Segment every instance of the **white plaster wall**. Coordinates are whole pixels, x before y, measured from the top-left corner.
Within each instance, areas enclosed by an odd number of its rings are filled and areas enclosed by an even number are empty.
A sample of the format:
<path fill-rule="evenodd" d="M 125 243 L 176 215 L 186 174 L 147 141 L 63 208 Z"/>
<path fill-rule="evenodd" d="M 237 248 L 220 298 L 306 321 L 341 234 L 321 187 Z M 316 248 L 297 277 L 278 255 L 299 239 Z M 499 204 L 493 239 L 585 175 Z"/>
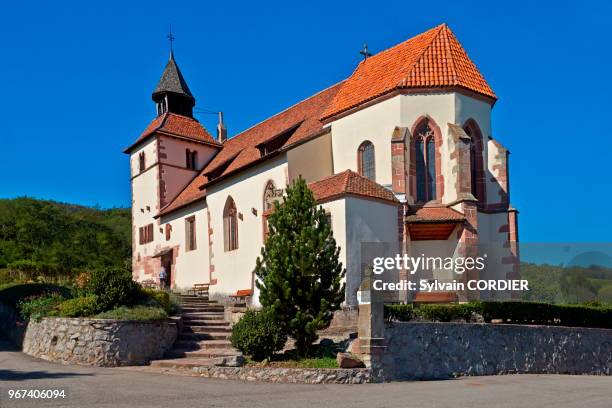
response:
<path fill-rule="evenodd" d="M 487 155 L 487 186 L 486 184 L 487 192 L 487 202 L 493 204 L 502 202 L 500 192 L 505 190 L 498 182 L 493 180 L 493 179 L 497 180 L 499 176 L 499 169 L 494 169 L 493 166 L 500 164 L 500 160 L 496 157 L 500 155 L 505 155 L 504 149 L 490 139 L 487 144 L 488 148 Z"/>
<path fill-rule="evenodd" d="M 268 181 L 272 180 L 278 188 L 286 188 L 287 182 L 287 164 L 286 157 L 282 155 L 236 176 L 212 186 L 207 190 L 207 201 L 211 216 L 211 226 L 213 230 L 213 242 L 212 257 L 215 270 L 212 275 L 212 279 L 217 279 L 217 284 L 211 287 L 211 293 L 229 294 L 241 289 L 250 289 L 253 284 L 253 272 L 256 260 L 260 253 L 263 242 L 263 228 L 262 219 L 264 190 Z M 243 220 L 238 219 L 238 235 L 239 249 L 232 251 L 226 252 L 224 248 L 223 225 L 223 211 L 226 201 L 230 195 L 234 200 L 238 213 L 242 214 Z M 257 209 L 257 215 L 252 214 L 252 208 Z"/>
<path fill-rule="evenodd" d="M 345 198 L 346 230 L 345 256 L 346 260 L 346 300 L 348 305 L 357 305 L 357 300 L 356 294 L 361 280 L 361 273 L 362 243 L 398 243 L 397 206 L 388 203 L 349 196 Z"/>
<path fill-rule="evenodd" d="M 158 161 L 157 152 L 157 141 L 155 137 L 150 137 L 148 141 L 140 145 L 138 149 L 132 151 L 130 157 L 130 161 L 131 177 L 137 176 L 140 172 L 139 161 L 139 154 L 144 151 L 145 155 L 145 169 L 149 167 Z"/>
<path fill-rule="evenodd" d="M 206 202 L 202 200 L 182 209 L 161 218 L 161 227 L 165 233 L 159 233 L 162 248 L 176 248 L 178 245 L 178 251 L 173 270 L 175 287 L 179 289 L 187 289 L 191 287 L 196 283 L 209 283 L 210 279 L 208 254 L 209 250 L 208 233 L 208 222 L 206 208 Z M 196 249 L 189 251 L 185 251 L 186 237 L 186 218 L 195 216 L 196 238 Z M 170 224 L 172 229 L 170 239 L 166 241 L 165 234 L 166 224 Z"/>
<path fill-rule="evenodd" d="M 359 145 L 367 139 L 375 145 L 376 182 L 383 185 L 391 185 L 392 181 L 391 174 L 391 148 L 390 144 L 393 131 L 395 127 L 401 125 L 401 109 L 400 98 L 396 96 L 341 118 L 331 123 L 332 135 L 333 166 L 335 174 L 350 169 L 357 172 L 357 153 Z"/>
<path fill-rule="evenodd" d="M 133 151 L 130 157 L 131 171 L 134 176 L 131 181 L 132 193 L 132 215 L 133 263 L 134 267 L 133 272 L 134 277 L 140 280 L 145 279 L 143 265 L 137 262 L 139 258 L 142 259 L 154 254 L 155 248 L 155 241 L 160 238 L 157 228 L 157 221 L 153 218 L 157 213 L 159 209 L 158 183 L 159 171 L 159 167 L 155 165 L 157 162 L 157 143 L 155 138 L 151 138 L 148 142 L 144 144 L 137 150 Z M 151 223 L 154 223 L 154 241 L 143 245 L 139 244 L 139 227 L 145 226 Z M 140 174 L 139 167 L 139 154 L 144 150 L 146 159 L 145 166 L 146 171 Z"/>
<path fill-rule="evenodd" d="M 347 229 L 346 208 L 345 199 L 340 199 L 327 202 L 321 205 L 325 211 L 331 213 L 332 230 L 333 236 L 336 241 L 336 243 L 340 248 L 339 260 L 345 269 L 347 266 Z"/>
<path fill-rule="evenodd" d="M 196 166 L 197 170 L 201 170 L 214 156 L 218 149 L 205 145 L 165 136 L 160 136 L 161 142 L 163 149 L 161 152 L 166 154 L 166 157 L 160 160 L 163 163 L 167 163 L 182 167 L 186 167 L 186 157 L 185 150 L 188 149 L 197 151 L 197 161 Z"/>

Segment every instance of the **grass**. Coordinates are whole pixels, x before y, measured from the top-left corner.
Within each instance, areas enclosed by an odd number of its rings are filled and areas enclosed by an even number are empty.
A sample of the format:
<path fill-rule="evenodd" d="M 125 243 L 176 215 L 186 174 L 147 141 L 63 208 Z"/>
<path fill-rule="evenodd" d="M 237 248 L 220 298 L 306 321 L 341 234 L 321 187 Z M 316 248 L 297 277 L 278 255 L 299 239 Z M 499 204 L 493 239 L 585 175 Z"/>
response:
<path fill-rule="evenodd" d="M 93 318 L 108 319 L 128 320 L 147 321 L 163 320 L 168 317 L 167 313 L 162 308 L 158 307 L 139 306 L 129 307 L 122 306 L 109 311 L 103 312 L 98 314 Z"/>
<path fill-rule="evenodd" d="M 252 367 L 285 368 L 322 368 L 335 369 L 339 368 L 336 358 L 337 349 L 335 345 L 330 345 L 322 346 L 316 343 L 312 351 L 312 356 L 306 357 L 298 357 L 295 350 L 288 350 L 281 354 L 276 354 L 269 360 L 265 360 L 261 362 L 256 362 L 249 358 L 246 359 L 245 365 Z"/>
<path fill-rule="evenodd" d="M 270 361 L 256 362 L 247 358 L 245 365 L 250 367 L 285 368 L 326 368 L 335 369 L 339 368 L 335 357 L 325 356 L 327 357 L 317 357 L 294 359 L 289 358 L 287 359 L 283 358 L 283 355 L 277 355 Z"/>

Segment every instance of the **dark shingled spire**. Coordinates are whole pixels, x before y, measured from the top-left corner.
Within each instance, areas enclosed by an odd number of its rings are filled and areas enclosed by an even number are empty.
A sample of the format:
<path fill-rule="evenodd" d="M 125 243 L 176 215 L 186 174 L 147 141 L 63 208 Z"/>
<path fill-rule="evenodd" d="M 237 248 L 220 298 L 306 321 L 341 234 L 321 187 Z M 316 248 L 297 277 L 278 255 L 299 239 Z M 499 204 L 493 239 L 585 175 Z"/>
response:
<path fill-rule="evenodd" d="M 152 99 L 156 102 L 158 110 L 158 115 L 168 112 L 176 113 L 184 116 L 193 117 L 192 109 L 195 104 L 195 100 L 174 58 L 172 49 L 170 53 L 170 58 L 165 68 L 158 84 L 152 95 Z"/>
<path fill-rule="evenodd" d="M 171 52 L 170 57 L 159 82 L 153 93 L 154 97 L 157 94 L 165 92 L 172 92 L 176 94 L 180 94 L 190 98 L 194 98 L 174 58 L 173 52 Z"/>

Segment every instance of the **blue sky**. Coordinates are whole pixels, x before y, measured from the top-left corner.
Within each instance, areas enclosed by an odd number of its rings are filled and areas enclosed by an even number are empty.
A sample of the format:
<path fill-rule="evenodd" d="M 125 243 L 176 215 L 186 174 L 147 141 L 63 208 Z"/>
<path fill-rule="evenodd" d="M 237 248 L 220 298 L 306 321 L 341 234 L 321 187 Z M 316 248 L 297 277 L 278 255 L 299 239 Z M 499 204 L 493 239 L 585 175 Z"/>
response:
<path fill-rule="evenodd" d="M 223 110 L 231 135 L 348 76 L 360 59 L 358 51 L 366 40 L 374 53 L 446 21 L 499 96 L 493 115 L 493 135 L 511 150 L 511 192 L 513 205 L 520 210 L 520 236 L 523 241 L 612 241 L 611 188 L 612 138 L 609 121 L 611 110 L 611 3 L 601 2 L 511 2 L 452 1 L 414 2 L 399 1 L 295 2 L 126 2 L 10 2 L 3 6 L 3 23 L 0 27 L 3 49 L 0 57 L 2 168 L 0 179 L 0 197 L 30 196 L 105 207 L 130 205 L 128 162 L 121 150 L 132 142 L 155 115 L 150 95 L 168 58 L 167 32 L 170 23 L 174 26 L 176 58 L 201 109 Z M 214 117 L 200 114 L 199 119 L 213 131 Z"/>

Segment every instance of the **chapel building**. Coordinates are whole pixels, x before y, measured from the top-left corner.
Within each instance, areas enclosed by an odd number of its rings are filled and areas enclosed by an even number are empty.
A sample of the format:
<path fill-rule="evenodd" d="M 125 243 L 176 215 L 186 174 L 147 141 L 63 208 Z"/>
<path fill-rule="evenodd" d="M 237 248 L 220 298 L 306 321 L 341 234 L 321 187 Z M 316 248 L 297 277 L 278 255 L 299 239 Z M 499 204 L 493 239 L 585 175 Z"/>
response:
<path fill-rule="evenodd" d="M 210 284 L 210 293 L 222 295 L 252 289 L 254 305 L 258 303 L 254 267 L 267 233 L 267 218 L 288 185 L 301 175 L 331 219 L 334 237 L 341 248 L 340 259 L 346 269 L 346 304 L 355 306 L 361 277 L 362 242 L 394 243 L 403 253 L 454 257 L 475 254 L 475 247 L 495 246 L 488 255 L 486 276 L 501 279 L 518 278 L 517 211 L 510 206 L 508 150 L 492 136 L 491 111 L 498 98 L 447 25 L 443 24 L 362 60 L 349 77 L 228 139 L 221 113 L 214 138 L 192 115 L 196 101 L 172 54 L 152 95 L 157 115 L 125 153 L 130 155 L 132 197 L 133 275 L 137 281 L 156 280 L 162 264 L 168 273 L 172 289 L 183 290 L 197 283 Z M 430 270 L 430 279 L 450 280 L 454 277 L 442 270 Z"/>

